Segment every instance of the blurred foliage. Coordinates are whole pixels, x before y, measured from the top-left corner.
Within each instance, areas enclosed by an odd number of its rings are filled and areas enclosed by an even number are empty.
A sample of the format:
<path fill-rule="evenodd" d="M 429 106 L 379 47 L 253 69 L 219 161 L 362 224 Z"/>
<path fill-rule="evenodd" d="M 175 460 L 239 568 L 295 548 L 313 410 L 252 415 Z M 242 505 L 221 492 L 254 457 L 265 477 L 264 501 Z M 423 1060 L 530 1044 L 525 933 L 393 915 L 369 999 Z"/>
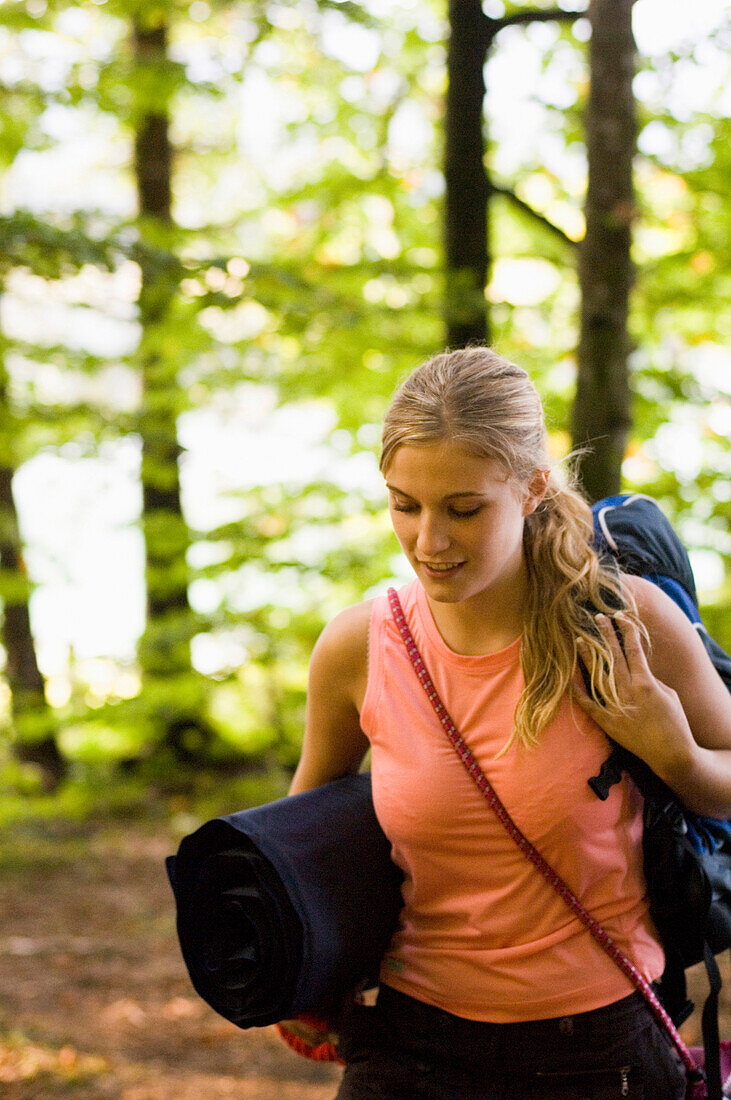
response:
<path fill-rule="evenodd" d="M 36 1042 L 17 1030 L 0 1036 L 0 1069 L 2 1081 L 12 1089 L 33 1087 L 39 1090 L 52 1090 L 55 1095 L 63 1094 L 70 1096 L 97 1076 L 109 1072 L 110 1061 L 100 1056 L 85 1054 L 68 1044 L 58 1048 Z"/>
<path fill-rule="evenodd" d="M 212 772 L 198 774 L 194 787 L 188 784 L 184 790 L 163 790 L 143 779 L 120 775 L 107 760 L 103 766 L 86 767 L 76 764 L 73 774 L 55 794 L 43 794 L 32 769 L 13 762 L 0 766 L 0 784 L 4 792 L 0 813 L 0 867 L 4 876 L 12 872 L 22 872 L 46 863 L 56 871 L 60 863 L 81 860 L 87 855 L 89 833 L 108 827 L 115 832 L 130 819 L 154 833 L 163 822 L 170 828 L 173 838 L 178 840 L 208 819 L 231 811 L 231 807 L 244 808 L 284 797 L 290 777 L 286 771 L 272 763 L 240 776 L 224 776 Z"/>
<path fill-rule="evenodd" d="M 178 419 L 182 482 L 198 461 L 183 429 L 204 421 L 214 434 L 232 422 L 254 439 L 288 409 L 323 423 L 322 463 L 271 482 L 242 467 L 209 486 L 210 515 L 185 500 L 187 532 L 163 516 L 157 538 L 189 549 L 156 582 L 187 581 L 193 611 L 167 617 L 153 645 L 156 660 L 170 657 L 175 675 L 139 690 L 138 663 L 119 657 L 107 686 L 94 690 L 73 660 L 52 710 L 81 786 L 95 774 L 122 775 L 157 745 L 164 717 L 183 700 L 202 711 L 217 735 L 210 747 L 210 777 L 294 766 L 303 725 L 307 657 L 325 621 L 342 607 L 381 590 L 399 567 L 376 472 L 377 425 L 396 381 L 443 342 L 440 160 L 446 24 L 443 5 L 428 0 L 390 5 L 274 0 L 116 0 L 81 6 L 58 0 L 29 0 L 0 6 L 0 42 L 10 59 L 1 75 L 0 162 L 9 183 L 0 228 L 3 348 L 8 398 L 0 427 L 0 448 L 19 463 L 74 445 L 77 462 L 93 459 L 110 440 L 139 440 L 140 391 L 137 366 L 146 353 L 157 357 L 162 411 Z M 674 56 L 641 57 L 637 89 L 641 122 L 632 318 L 635 424 L 625 469 L 627 487 L 656 494 L 690 546 L 731 561 L 727 360 L 722 360 L 723 302 L 728 296 L 728 123 L 720 111 L 678 112 L 674 82 L 723 42 L 693 42 Z M 496 261 L 487 292 L 497 348 L 529 368 L 545 398 L 555 457 L 563 457 L 574 383 L 577 328 L 576 248 L 582 232 L 583 175 L 582 114 L 587 88 L 582 32 L 574 24 L 544 25 L 501 31 L 488 68 L 487 124 L 491 177 L 524 204 L 494 196 L 490 232 Z M 132 141 L 139 114 L 164 104 L 171 114 L 174 225 L 141 224 L 133 208 Z M 530 42 L 539 62 L 527 103 L 540 119 L 540 142 L 511 153 L 505 102 L 492 94 L 510 39 Z M 77 202 L 49 181 L 83 127 L 96 136 L 89 197 Z M 165 21 L 170 29 L 169 60 L 140 70 L 132 63 L 131 20 L 151 28 Z M 139 329 L 142 272 L 152 273 L 168 305 L 158 324 Z M 10 186 L 23 161 L 50 176 L 46 195 L 29 200 Z M 164 756 L 147 773 L 151 782 L 180 787 L 194 778 Z M 727 587 L 705 616 L 728 647 Z M 32 783 L 28 769 L 7 767 L 5 783 L 19 792 Z M 195 669 L 173 659 L 190 645 Z M 162 486 L 172 471 L 162 462 L 153 475 Z M 673 444 L 671 425 L 693 444 Z M 42 323 L 20 323 L 31 310 Z"/>

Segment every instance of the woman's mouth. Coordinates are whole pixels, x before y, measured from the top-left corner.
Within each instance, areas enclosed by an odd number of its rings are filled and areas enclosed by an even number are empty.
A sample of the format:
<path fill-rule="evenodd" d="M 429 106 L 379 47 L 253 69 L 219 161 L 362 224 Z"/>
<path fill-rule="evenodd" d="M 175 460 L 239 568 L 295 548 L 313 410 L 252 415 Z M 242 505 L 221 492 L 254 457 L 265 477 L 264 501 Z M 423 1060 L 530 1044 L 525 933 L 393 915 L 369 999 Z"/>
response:
<path fill-rule="evenodd" d="M 441 579 L 454 575 L 465 563 L 463 562 L 443 563 L 420 561 L 419 563 L 428 576 Z"/>

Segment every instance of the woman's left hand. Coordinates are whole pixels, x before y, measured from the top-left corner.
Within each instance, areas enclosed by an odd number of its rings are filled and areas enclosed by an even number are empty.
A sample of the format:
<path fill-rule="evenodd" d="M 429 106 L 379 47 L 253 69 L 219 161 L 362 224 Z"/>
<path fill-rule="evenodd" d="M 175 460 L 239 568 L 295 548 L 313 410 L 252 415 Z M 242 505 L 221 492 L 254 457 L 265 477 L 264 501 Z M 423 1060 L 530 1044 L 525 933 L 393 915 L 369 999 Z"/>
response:
<path fill-rule="evenodd" d="M 664 774 L 669 763 L 676 768 L 680 759 L 690 759 L 696 745 L 678 693 L 655 676 L 647 660 L 639 630 L 631 623 L 622 623 L 622 646 L 609 619 L 606 615 L 596 615 L 596 624 L 613 655 L 616 689 L 625 713 L 612 715 L 589 695 L 578 670 L 572 689 L 572 698 L 613 740 L 641 758 L 658 774 Z M 582 654 L 581 642 L 578 651 Z"/>

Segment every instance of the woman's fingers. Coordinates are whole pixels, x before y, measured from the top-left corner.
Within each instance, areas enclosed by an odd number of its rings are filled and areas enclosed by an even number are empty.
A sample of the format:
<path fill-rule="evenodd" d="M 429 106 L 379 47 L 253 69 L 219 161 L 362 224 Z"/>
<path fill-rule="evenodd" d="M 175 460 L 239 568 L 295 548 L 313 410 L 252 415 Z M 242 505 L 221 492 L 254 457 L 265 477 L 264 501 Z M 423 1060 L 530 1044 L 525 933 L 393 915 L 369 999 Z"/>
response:
<path fill-rule="evenodd" d="M 613 623 L 607 615 L 600 613 L 595 616 L 595 622 L 604 639 L 608 644 L 615 658 L 616 659 L 622 656 L 623 651 Z"/>
<path fill-rule="evenodd" d="M 605 614 L 596 614 L 595 619 L 596 625 L 611 653 L 612 669 L 617 689 L 621 692 L 629 677 L 629 671 L 626 657 L 612 622 Z"/>
<path fill-rule="evenodd" d="M 600 613 L 595 616 L 595 624 L 609 651 L 614 682 L 618 698 L 626 716 L 635 711 L 637 703 L 636 691 L 641 672 L 648 667 L 645 661 L 638 630 L 632 623 L 622 624 L 621 642 L 613 621 L 606 615 Z M 586 714 L 611 735 L 618 716 L 610 716 L 605 708 L 587 689 L 579 669 L 572 685 L 572 696 Z M 583 656 L 585 664 L 588 664 L 589 645 L 584 639 L 577 639 L 578 655 Z"/>
<path fill-rule="evenodd" d="M 633 621 L 623 622 L 621 628 L 617 628 L 609 617 L 599 613 L 595 618 L 597 626 L 608 645 L 613 656 L 615 677 L 620 676 L 625 672 L 629 674 L 630 679 L 641 674 L 645 674 L 650 671 L 638 626 Z M 617 633 L 617 629 L 621 629 L 621 640 Z"/>
<path fill-rule="evenodd" d="M 607 616 L 597 615 L 596 627 L 606 645 L 611 660 L 618 708 L 609 710 L 593 697 L 591 691 L 585 688 L 579 669 L 571 684 L 571 700 L 612 739 L 630 751 L 638 755 L 657 771 L 661 770 L 662 762 L 676 755 L 688 752 L 693 743 L 691 729 L 676 692 L 657 677 L 651 668 L 644 649 L 641 629 L 633 623 L 622 623 L 619 637 L 612 621 Z M 577 639 L 577 648 L 584 665 L 591 668 L 594 662 L 602 659 L 586 640 Z"/>
<path fill-rule="evenodd" d="M 648 674 L 650 670 L 640 631 L 636 623 L 631 622 L 627 624 L 623 634 L 625 654 L 630 673 L 637 673 Z"/>

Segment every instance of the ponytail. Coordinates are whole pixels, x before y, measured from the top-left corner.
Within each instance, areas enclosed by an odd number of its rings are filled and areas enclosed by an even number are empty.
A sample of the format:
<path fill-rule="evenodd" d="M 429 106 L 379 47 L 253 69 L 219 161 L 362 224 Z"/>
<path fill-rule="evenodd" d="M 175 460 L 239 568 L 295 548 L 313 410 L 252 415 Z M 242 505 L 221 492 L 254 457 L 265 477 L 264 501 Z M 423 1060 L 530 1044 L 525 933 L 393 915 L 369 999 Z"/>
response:
<path fill-rule="evenodd" d="M 593 527 L 591 509 L 576 490 L 549 483 L 548 493 L 539 508 L 525 519 L 524 552 L 528 575 L 528 601 L 521 651 L 524 687 L 516 709 L 514 733 L 500 755 L 516 740 L 525 746 L 536 745 L 541 733 L 555 715 L 577 669 L 579 640 L 587 644 L 581 655 L 589 673 L 593 697 L 601 699 L 610 714 L 622 713 L 624 709 L 617 692 L 611 651 L 595 624 L 594 616 L 600 612 L 612 617 L 619 624 L 632 622 L 646 635 L 637 613 L 635 602 L 614 565 L 601 561 L 593 545 Z"/>

